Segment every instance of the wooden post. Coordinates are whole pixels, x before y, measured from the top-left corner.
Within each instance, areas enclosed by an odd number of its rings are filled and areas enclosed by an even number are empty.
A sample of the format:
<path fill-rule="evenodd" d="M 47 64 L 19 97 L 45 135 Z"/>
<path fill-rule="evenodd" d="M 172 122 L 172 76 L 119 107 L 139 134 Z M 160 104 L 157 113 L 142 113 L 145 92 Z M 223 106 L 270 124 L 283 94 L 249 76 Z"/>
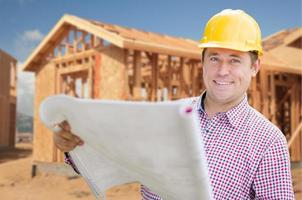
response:
<path fill-rule="evenodd" d="M 89 66 L 88 71 L 88 82 L 87 80 L 88 86 L 88 96 L 89 94 L 88 98 L 92 98 L 93 96 L 93 68 L 92 59 L 93 58 L 89 57 L 88 63 L 85 63 Z"/>
<path fill-rule="evenodd" d="M 124 96 L 125 100 L 129 100 L 131 95 L 130 94 L 129 76 L 129 65 L 128 63 L 129 51 L 128 49 L 124 49 L 124 60 L 125 72 L 124 77 L 125 75 L 125 84 L 124 88 L 125 86 L 124 90 L 125 92 Z"/>
<path fill-rule="evenodd" d="M 184 83 L 185 85 L 184 78 L 184 59 L 185 58 L 181 57 L 179 63 L 180 61 L 179 72 L 179 87 L 177 93 L 177 95 L 178 93 L 177 98 L 183 98 L 184 96 L 183 97 Z"/>
<path fill-rule="evenodd" d="M 81 34 L 82 32 L 81 41 L 82 46 L 81 50 L 83 51 L 87 50 L 86 46 L 86 42 L 85 39 L 87 35 L 87 32 L 82 31 Z"/>
<path fill-rule="evenodd" d="M 67 33 L 65 40 L 65 55 L 67 55 L 71 53 L 72 53 L 70 47 L 69 33 L 68 35 Z"/>
<path fill-rule="evenodd" d="M 168 81 L 167 79 L 168 83 L 168 87 L 167 85 L 168 89 L 167 87 L 168 91 L 168 99 L 171 100 L 172 98 L 172 75 L 173 71 L 172 73 L 171 59 L 171 55 L 168 55 L 167 59 L 168 59 L 167 71 L 168 75 Z"/>
<path fill-rule="evenodd" d="M 100 53 L 97 53 L 94 58 L 93 67 L 93 73 L 94 71 L 93 80 L 93 94 L 92 98 L 96 98 L 96 99 L 100 98 L 100 86 L 101 82 L 100 78 L 101 64 L 101 58 L 102 58 Z M 88 84 L 89 84 L 88 80 L 87 83 Z"/>
<path fill-rule="evenodd" d="M 158 65 L 158 54 L 153 53 L 151 57 L 152 57 L 151 60 L 152 74 L 151 72 L 152 76 L 152 82 L 151 86 L 152 84 L 151 95 L 151 101 L 156 101 L 158 85 L 159 72 Z"/>
<path fill-rule="evenodd" d="M 275 86 L 276 88 L 275 81 L 275 77 L 274 72 L 271 72 L 269 76 L 270 76 L 270 92 L 271 98 L 270 107 L 270 111 L 271 121 L 275 124 L 277 124 L 276 117 L 277 112 L 276 111 L 276 103 L 275 96 L 276 98 Z"/>
<path fill-rule="evenodd" d="M 300 134 L 301 124 L 299 121 L 299 117 L 300 119 L 298 105 L 300 98 L 297 91 L 298 91 L 298 84 L 297 86 L 298 80 L 296 76 L 295 76 L 291 78 L 292 84 L 290 100 L 290 117 L 291 137 L 289 145 L 291 145 L 291 157 L 292 161 L 299 161 L 301 158 L 301 143 Z M 296 141 L 295 139 L 296 137 Z"/>
<path fill-rule="evenodd" d="M 267 71 L 264 69 L 263 68 L 261 72 L 260 70 L 260 77 L 261 93 L 262 103 L 261 110 L 262 114 L 266 116 L 268 118 L 269 118 L 268 105 L 268 87 L 267 80 L 268 82 Z"/>
<path fill-rule="evenodd" d="M 192 61 L 191 64 L 191 84 L 192 92 L 192 96 L 194 96 L 198 95 L 196 91 L 197 86 L 196 79 L 197 64 L 196 63 Z"/>
<path fill-rule="evenodd" d="M 78 36 L 76 28 L 75 30 L 74 28 L 73 33 L 74 33 L 73 44 L 74 53 L 78 51 Z"/>
<path fill-rule="evenodd" d="M 86 78 L 82 78 L 81 81 L 81 98 L 84 98 L 85 96 L 85 87 L 84 87 L 87 82 L 87 79 Z"/>
<path fill-rule="evenodd" d="M 140 99 L 141 97 L 141 65 L 142 67 L 141 58 L 141 52 L 136 50 L 134 51 L 133 64 L 133 78 L 134 82 L 133 87 L 133 95 L 134 99 Z"/>
<path fill-rule="evenodd" d="M 90 48 L 94 48 L 95 46 L 95 36 L 91 34 L 90 35 Z"/>

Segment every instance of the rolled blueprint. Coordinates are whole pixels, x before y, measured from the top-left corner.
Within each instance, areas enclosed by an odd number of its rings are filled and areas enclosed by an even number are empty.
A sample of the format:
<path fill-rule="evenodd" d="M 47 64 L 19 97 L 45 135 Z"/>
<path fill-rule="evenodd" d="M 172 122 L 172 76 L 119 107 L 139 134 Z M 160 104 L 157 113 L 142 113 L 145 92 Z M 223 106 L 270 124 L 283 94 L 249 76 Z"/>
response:
<path fill-rule="evenodd" d="M 84 145 L 76 147 L 70 154 L 75 164 L 97 197 L 104 195 L 106 190 L 114 186 L 126 183 L 139 182 L 145 185 L 165 200 L 191 200 L 212 199 L 210 184 L 208 174 L 206 159 L 200 134 L 200 128 L 198 120 L 198 114 L 185 103 L 172 101 L 156 103 L 148 102 L 138 102 L 80 99 L 62 95 L 47 97 L 40 106 L 40 118 L 46 126 L 55 132 L 56 126 L 65 120 L 70 124 L 72 132 L 84 140 Z"/>

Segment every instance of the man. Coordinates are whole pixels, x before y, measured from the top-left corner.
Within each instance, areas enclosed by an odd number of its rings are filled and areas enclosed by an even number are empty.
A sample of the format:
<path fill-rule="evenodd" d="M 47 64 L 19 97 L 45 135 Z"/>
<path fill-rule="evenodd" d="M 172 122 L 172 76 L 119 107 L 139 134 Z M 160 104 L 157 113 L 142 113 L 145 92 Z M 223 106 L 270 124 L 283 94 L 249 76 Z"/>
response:
<path fill-rule="evenodd" d="M 224 10 L 211 18 L 206 25 L 200 46 L 203 50 L 202 56 L 203 74 L 203 79 L 206 90 L 197 98 L 192 98 L 190 103 L 200 115 L 201 134 L 204 144 L 213 194 L 215 199 L 294 199 L 291 179 L 289 155 L 285 138 L 281 131 L 248 104 L 246 92 L 253 76 L 255 77 L 260 67 L 260 61 L 258 57 L 262 54 L 261 39 L 261 33 L 257 22 L 250 16 L 240 10 Z M 84 143 L 81 139 L 71 134 L 68 124 L 63 124 L 66 130 L 54 135 L 54 139 L 57 147 L 66 152 L 71 150 L 76 146 Z M 142 186 L 142 193 L 143 199 L 162 199 L 152 192 L 147 187 Z"/>

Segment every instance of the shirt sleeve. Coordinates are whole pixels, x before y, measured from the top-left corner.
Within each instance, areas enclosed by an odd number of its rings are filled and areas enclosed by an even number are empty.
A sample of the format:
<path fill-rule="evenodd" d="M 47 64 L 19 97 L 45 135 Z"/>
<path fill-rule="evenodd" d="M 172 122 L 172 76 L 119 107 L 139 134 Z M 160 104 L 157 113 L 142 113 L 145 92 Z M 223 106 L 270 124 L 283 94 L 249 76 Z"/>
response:
<path fill-rule="evenodd" d="M 141 185 L 141 190 L 142 200 L 162 200 L 162 198 L 150 190 L 150 189 L 143 185 Z"/>
<path fill-rule="evenodd" d="M 64 152 L 65 157 L 64 162 L 72 167 L 74 171 L 78 174 L 80 174 L 79 170 L 78 169 L 74 163 L 69 153 L 68 152 Z"/>
<path fill-rule="evenodd" d="M 277 199 L 290 200 L 294 199 L 294 195 L 291 176 L 289 154 L 285 138 L 278 137 L 276 141 L 272 143 L 266 151 L 257 171 L 253 186 L 254 192 L 256 199 Z"/>

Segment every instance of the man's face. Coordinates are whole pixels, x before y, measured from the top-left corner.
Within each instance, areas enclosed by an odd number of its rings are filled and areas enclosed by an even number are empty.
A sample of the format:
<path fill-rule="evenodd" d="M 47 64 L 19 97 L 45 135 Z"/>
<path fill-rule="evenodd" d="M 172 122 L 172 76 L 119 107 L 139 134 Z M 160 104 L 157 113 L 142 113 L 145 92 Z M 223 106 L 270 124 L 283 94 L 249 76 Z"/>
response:
<path fill-rule="evenodd" d="M 252 77 L 255 76 L 259 69 L 259 60 L 252 64 L 251 58 L 248 52 L 243 52 L 234 50 L 219 48 L 207 48 L 204 55 L 203 68 L 203 78 L 204 82 L 207 92 L 207 98 L 212 101 L 216 103 L 225 104 L 239 103 L 249 86 Z"/>

